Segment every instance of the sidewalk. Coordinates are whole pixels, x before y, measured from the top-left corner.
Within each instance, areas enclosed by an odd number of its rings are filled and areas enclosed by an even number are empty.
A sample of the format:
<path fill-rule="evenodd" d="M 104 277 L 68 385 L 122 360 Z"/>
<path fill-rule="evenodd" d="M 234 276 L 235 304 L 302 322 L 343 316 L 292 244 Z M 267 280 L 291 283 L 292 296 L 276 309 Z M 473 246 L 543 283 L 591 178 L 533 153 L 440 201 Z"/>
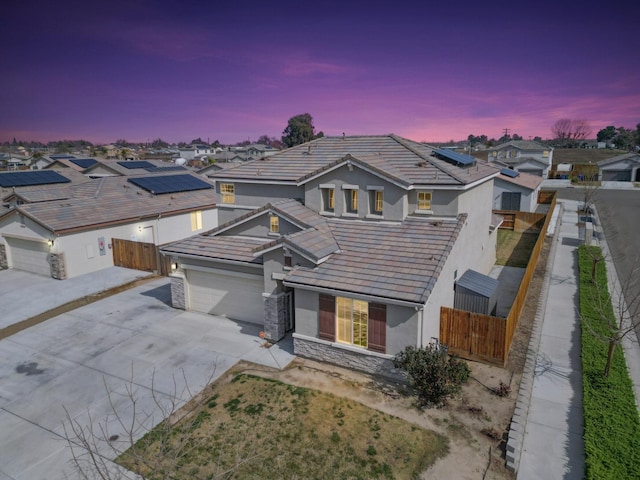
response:
<path fill-rule="evenodd" d="M 583 479 L 584 473 L 584 458 L 581 363 L 580 358 L 580 332 L 578 311 L 577 262 L 577 249 L 581 242 L 578 228 L 577 201 L 562 200 L 562 209 L 554 236 L 548 281 L 548 292 L 543 312 L 538 313 L 539 318 L 532 334 L 539 338 L 539 346 L 535 355 L 535 366 L 531 372 L 530 400 L 524 428 L 517 480 Z"/>
<path fill-rule="evenodd" d="M 579 307 L 577 249 L 582 242 L 578 228 L 577 201 L 562 199 L 558 203 L 559 214 L 554 214 L 550 227 L 549 235 L 554 235 L 546 282 L 547 296 L 542 301 L 533 330 L 529 351 L 530 357 L 524 372 L 514 419 L 518 417 L 515 436 L 521 435 L 520 446 L 519 466 L 516 454 L 517 480 L 583 479 L 585 458 L 583 436 L 582 384 Z M 629 340 L 623 343 L 627 363 L 634 386 L 637 404 L 640 410 L 640 347 Z M 601 247 L 606 259 L 610 291 L 616 291 L 619 280 L 595 211 L 596 224 L 594 242 Z"/>

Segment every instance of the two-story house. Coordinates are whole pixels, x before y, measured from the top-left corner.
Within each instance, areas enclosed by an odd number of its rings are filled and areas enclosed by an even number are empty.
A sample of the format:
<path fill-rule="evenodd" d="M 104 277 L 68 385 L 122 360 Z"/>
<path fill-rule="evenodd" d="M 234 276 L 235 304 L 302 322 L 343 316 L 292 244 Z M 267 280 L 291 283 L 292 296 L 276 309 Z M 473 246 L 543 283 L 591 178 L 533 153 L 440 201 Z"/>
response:
<path fill-rule="evenodd" d="M 513 169 L 517 171 L 531 174 L 546 178 L 552 165 L 553 152 L 553 148 L 538 142 L 529 140 L 513 140 L 488 149 L 488 160 Z"/>
<path fill-rule="evenodd" d="M 495 219 L 492 213 L 493 180 L 500 171 L 491 165 L 454 152 L 440 150 L 393 135 L 379 136 L 325 137 L 283 151 L 275 155 L 211 174 L 218 196 L 219 227 L 210 231 L 163 247 L 162 252 L 173 257 L 172 298 L 174 306 L 262 325 L 267 338 L 276 342 L 292 329 L 295 353 L 381 374 L 391 369 L 391 357 L 409 345 L 424 345 L 439 339 L 440 306 L 454 306 L 454 281 L 469 269 L 487 273 L 495 263 Z"/>

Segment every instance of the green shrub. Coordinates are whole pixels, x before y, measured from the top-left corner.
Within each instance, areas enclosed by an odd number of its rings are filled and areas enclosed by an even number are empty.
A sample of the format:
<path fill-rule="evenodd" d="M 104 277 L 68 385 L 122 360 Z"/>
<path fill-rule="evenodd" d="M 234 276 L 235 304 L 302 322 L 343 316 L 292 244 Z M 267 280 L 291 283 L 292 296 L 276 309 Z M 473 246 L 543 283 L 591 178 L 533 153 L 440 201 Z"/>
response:
<path fill-rule="evenodd" d="M 613 315 L 609 297 L 603 302 L 597 296 L 608 295 L 605 261 L 596 262 L 595 284 L 592 280 L 593 258 L 601 258 L 600 248 L 580 246 L 579 252 L 580 280 L 579 284 L 581 321 L 582 327 L 581 344 L 583 384 L 584 434 L 585 448 L 585 478 L 594 480 L 609 479 L 640 479 L 640 450 L 637 445 L 640 434 L 640 419 L 636 406 L 632 383 L 628 373 L 622 349 L 618 345 L 615 349 L 608 377 L 603 376 L 607 357 L 608 342 L 602 340 L 609 334 L 606 320 L 602 314 Z M 593 305 L 608 305 L 605 312 Z"/>
<path fill-rule="evenodd" d="M 448 398 L 460 393 L 462 384 L 469 380 L 470 371 L 466 362 L 454 356 L 448 356 L 446 345 L 430 345 L 419 348 L 408 346 L 394 358 L 394 366 L 406 371 L 410 385 L 416 390 L 419 402 L 423 406 L 437 406 L 445 404 Z"/>

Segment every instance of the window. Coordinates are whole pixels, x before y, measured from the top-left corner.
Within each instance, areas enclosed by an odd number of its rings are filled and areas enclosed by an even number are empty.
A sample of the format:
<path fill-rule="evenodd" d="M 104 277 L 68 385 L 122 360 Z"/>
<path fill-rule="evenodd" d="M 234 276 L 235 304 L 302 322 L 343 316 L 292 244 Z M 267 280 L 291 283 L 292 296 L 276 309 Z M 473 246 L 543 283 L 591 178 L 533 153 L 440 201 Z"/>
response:
<path fill-rule="evenodd" d="M 273 214 L 270 218 L 270 233 L 278 233 L 279 231 L 279 217 L 274 215 Z"/>
<path fill-rule="evenodd" d="M 222 203 L 233 204 L 235 203 L 235 189 L 233 184 L 220 184 L 220 191 L 222 195 Z"/>
<path fill-rule="evenodd" d="M 345 195 L 346 213 L 354 214 L 358 213 L 358 188 L 345 188 Z"/>
<path fill-rule="evenodd" d="M 383 211 L 383 190 L 373 190 L 369 193 L 370 197 L 370 213 L 377 215 L 381 215 Z"/>
<path fill-rule="evenodd" d="M 292 268 L 292 255 L 290 254 L 285 254 L 284 257 L 284 267 L 287 268 Z"/>
<path fill-rule="evenodd" d="M 373 303 L 344 297 L 334 297 L 330 295 L 319 294 L 319 338 L 324 340 L 362 347 L 376 352 L 385 353 L 386 349 L 386 305 Z"/>
<path fill-rule="evenodd" d="M 323 188 L 323 210 L 329 212 L 333 212 L 335 207 L 335 188 Z"/>
<path fill-rule="evenodd" d="M 549 151 L 545 150 L 544 152 L 543 150 L 543 157 L 548 158 L 549 156 Z"/>
<path fill-rule="evenodd" d="M 196 212 L 191 212 L 191 230 L 194 231 L 200 230 L 203 228 L 202 219 L 202 211 L 194 211 Z"/>
<path fill-rule="evenodd" d="M 418 192 L 418 210 L 431 210 L 431 206 L 432 194 L 431 192 Z"/>
<path fill-rule="evenodd" d="M 336 297 L 336 340 L 341 343 L 351 344 L 367 348 L 368 304 L 368 302 L 346 298 Z"/>

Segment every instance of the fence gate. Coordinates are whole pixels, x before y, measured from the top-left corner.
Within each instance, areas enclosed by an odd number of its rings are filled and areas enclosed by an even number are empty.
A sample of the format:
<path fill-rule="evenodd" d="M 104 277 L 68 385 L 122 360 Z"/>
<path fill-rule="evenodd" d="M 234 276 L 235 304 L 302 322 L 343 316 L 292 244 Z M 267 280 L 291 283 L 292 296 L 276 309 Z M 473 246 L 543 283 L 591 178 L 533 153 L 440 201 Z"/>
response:
<path fill-rule="evenodd" d="M 157 253 L 156 246 L 150 243 L 137 242 L 113 238 L 112 243 L 114 265 L 127 268 L 146 271 L 159 271 L 157 261 Z"/>

